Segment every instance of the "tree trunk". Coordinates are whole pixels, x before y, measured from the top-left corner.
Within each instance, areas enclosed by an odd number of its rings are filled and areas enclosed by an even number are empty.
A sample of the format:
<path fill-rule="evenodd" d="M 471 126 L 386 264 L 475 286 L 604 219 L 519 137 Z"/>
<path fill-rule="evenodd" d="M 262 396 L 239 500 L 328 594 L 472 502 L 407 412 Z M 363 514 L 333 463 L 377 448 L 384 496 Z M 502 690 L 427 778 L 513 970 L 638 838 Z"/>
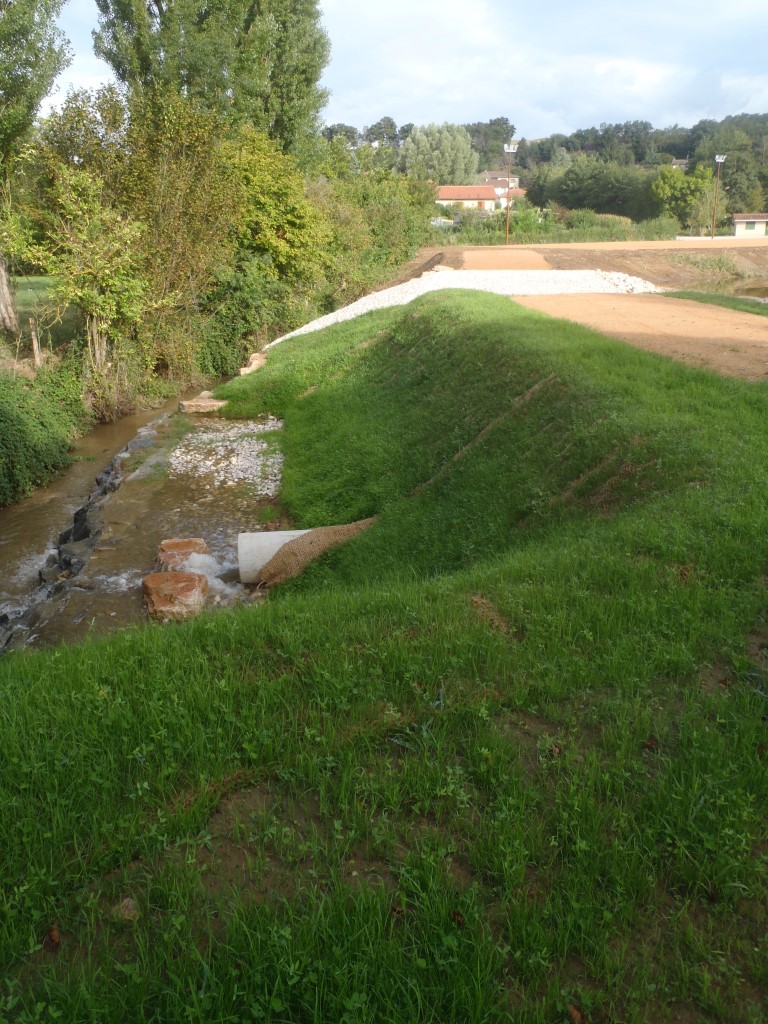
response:
<path fill-rule="evenodd" d="M 19 325 L 12 295 L 10 289 L 10 284 L 7 270 L 4 260 L 0 256 L 0 332 L 19 337 Z"/>

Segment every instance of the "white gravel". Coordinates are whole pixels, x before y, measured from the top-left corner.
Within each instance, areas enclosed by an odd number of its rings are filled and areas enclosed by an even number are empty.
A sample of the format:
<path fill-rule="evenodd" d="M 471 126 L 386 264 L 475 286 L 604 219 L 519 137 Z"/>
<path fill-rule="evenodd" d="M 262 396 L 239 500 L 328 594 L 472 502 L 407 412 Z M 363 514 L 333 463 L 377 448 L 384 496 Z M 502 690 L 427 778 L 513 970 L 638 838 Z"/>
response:
<path fill-rule="evenodd" d="M 498 270 L 460 270 L 440 273 L 430 272 L 403 284 L 372 293 L 334 312 L 321 317 L 274 341 L 267 348 L 293 336 L 309 333 L 356 317 L 373 310 L 406 304 L 425 293 L 450 288 L 457 288 L 484 291 L 507 296 L 524 295 L 592 293 L 599 294 L 654 293 L 660 291 L 656 286 L 640 278 L 616 272 L 594 271 L 530 270 L 520 271 Z"/>
<path fill-rule="evenodd" d="M 272 497 L 279 491 L 283 458 L 281 452 L 257 436 L 281 429 L 283 422 L 270 416 L 262 420 L 231 424 L 213 421 L 207 429 L 192 432 L 171 452 L 169 460 L 171 475 L 187 475 L 207 480 L 212 486 L 233 485 L 246 481 L 258 496 Z"/>

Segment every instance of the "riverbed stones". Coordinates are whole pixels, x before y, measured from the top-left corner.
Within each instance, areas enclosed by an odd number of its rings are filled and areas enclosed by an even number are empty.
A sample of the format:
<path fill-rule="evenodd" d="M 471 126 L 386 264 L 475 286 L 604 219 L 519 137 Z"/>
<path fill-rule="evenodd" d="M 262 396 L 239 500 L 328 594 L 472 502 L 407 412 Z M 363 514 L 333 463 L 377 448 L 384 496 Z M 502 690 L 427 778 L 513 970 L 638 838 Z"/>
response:
<path fill-rule="evenodd" d="M 267 360 L 266 353 L 262 352 L 258 352 L 252 354 L 249 358 L 247 364 L 239 370 L 239 375 L 247 375 L 264 366 Z"/>
<path fill-rule="evenodd" d="M 196 573 L 175 571 L 150 573 L 142 582 L 142 593 L 150 616 L 162 622 L 183 621 L 197 616 L 203 609 L 210 585 L 206 577 Z"/>
<path fill-rule="evenodd" d="M 157 559 L 160 572 L 183 570 L 184 566 L 192 555 L 196 554 L 209 555 L 209 549 L 204 539 L 200 538 L 176 538 L 162 541 L 159 546 Z"/>
<path fill-rule="evenodd" d="M 179 411 L 183 413 L 196 414 L 210 414 L 217 413 L 227 404 L 226 401 L 213 399 L 213 393 L 209 391 L 204 391 L 198 396 L 192 399 L 180 402 L 179 407 Z"/>

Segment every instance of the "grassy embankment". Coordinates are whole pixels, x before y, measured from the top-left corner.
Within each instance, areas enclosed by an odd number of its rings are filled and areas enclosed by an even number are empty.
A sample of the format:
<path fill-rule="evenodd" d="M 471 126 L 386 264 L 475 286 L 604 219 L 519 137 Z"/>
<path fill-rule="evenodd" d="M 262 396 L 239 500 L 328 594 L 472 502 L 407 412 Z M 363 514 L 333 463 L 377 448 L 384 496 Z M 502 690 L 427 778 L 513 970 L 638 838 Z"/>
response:
<path fill-rule="evenodd" d="M 702 292 L 681 290 L 663 293 L 672 298 L 687 299 L 707 304 L 711 304 L 741 312 L 746 312 L 762 316 L 768 316 L 768 303 L 764 303 L 751 299 L 730 295 L 711 294 Z"/>
<path fill-rule="evenodd" d="M 150 628 L 51 652 L 11 655 L 0 664 L 0 881 L 1 1021 L 502 1022 L 759 1021 L 765 1019 L 768 973 L 766 845 L 768 697 L 762 653 L 768 555 L 768 397 L 763 386 L 719 379 L 487 296 L 452 292 L 280 344 L 260 372 L 226 386 L 234 414 L 285 416 L 285 499 L 298 526 L 345 522 L 378 512 L 378 523 L 257 608 L 207 617 L 178 628 Z"/>

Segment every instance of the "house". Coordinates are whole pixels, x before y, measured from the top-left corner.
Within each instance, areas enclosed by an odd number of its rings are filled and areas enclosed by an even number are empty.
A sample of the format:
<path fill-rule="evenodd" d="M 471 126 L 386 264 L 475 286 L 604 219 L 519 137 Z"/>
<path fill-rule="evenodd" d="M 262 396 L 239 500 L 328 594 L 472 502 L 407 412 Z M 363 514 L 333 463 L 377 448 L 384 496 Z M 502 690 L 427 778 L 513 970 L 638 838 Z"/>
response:
<path fill-rule="evenodd" d="M 436 201 L 439 205 L 446 206 L 460 205 L 467 209 L 477 209 L 492 213 L 495 209 L 505 208 L 507 199 L 507 190 L 502 188 L 500 196 L 497 189 L 490 185 L 471 185 L 449 186 L 438 186 Z M 512 188 L 509 193 L 511 201 L 525 194 L 524 190 Z"/>
<path fill-rule="evenodd" d="M 439 205 L 445 206 L 458 205 L 468 209 L 477 209 L 490 212 L 500 207 L 499 199 L 494 188 L 488 185 L 471 185 L 449 186 L 438 186 L 436 201 Z"/>
<path fill-rule="evenodd" d="M 750 213 L 748 214 L 740 213 L 733 215 L 735 234 L 736 237 L 745 238 L 761 238 L 768 237 L 768 213 Z"/>
<path fill-rule="evenodd" d="M 498 172 L 484 172 L 480 177 L 481 183 L 491 185 L 494 187 L 499 195 L 506 194 L 507 188 L 515 189 L 519 188 L 520 182 L 519 176 L 513 175 L 509 177 L 506 173 Z"/>
<path fill-rule="evenodd" d="M 671 162 L 671 167 L 686 172 L 688 171 L 689 161 L 686 159 L 673 159 Z"/>

